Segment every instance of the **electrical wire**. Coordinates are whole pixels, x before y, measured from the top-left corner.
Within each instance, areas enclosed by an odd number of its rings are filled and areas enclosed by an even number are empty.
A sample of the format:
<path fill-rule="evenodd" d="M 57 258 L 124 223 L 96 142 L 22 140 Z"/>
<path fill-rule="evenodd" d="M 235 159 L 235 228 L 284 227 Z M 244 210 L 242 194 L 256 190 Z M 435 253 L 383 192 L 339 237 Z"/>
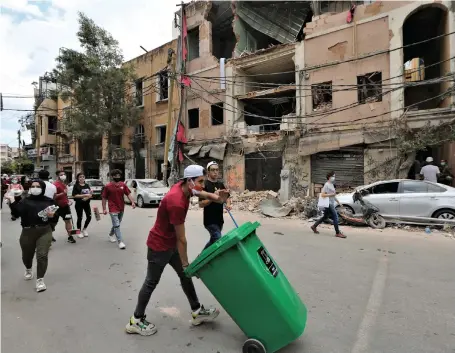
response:
<path fill-rule="evenodd" d="M 303 71 L 315 70 L 327 67 L 339 65 L 339 64 L 352 62 L 366 59 L 377 55 L 386 54 L 399 50 L 413 46 L 422 44 L 438 39 L 455 34 L 455 30 L 454 32 L 445 33 L 441 35 L 433 37 L 417 42 L 412 43 L 395 48 L 391 49 L 382 50 L 364 55 L 358 57 L 335 62 L 323 64 L 316 65 L 305 67 Z M 244 77 L 265 76 L 299 72 L 301 70 L 295 70 L 291 71 L 277 72 L 258 74 L 243 75 L 231 76 L 225 76 L 231 78 L 240 77 Z M 231 60 L 234 62 L 244 58 L 235 58 Z M 193 75 L 187 74 L 188 77 L 192 77 Z"/>

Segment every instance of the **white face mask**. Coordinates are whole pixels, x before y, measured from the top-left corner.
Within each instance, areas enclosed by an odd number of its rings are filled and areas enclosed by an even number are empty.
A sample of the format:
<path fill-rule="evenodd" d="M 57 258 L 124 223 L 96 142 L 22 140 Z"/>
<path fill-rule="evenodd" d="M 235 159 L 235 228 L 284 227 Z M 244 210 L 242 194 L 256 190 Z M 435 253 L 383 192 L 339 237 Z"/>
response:
<path fill-rule="evenodd" d="M 335 180 L 335 176 L 332 176 L 332 178 L 331 176 L 329 180 L 333 183 Z"/>
<path fill-rule="evenodd" d="M 41 194 L 42 193 L 42 189 L 37 187 L 32 187 L 31 189 L 30 187 L 30 191 L 29 189 L 31 195 L 37 196 Z"/>
<path fill-rule="evenodd" d="M 196 186 L 193 180 L 191 179 L 188 181 L 191 183 L 193 188 L 191 190 L 193 196 L 197 196 L 200 195 L 200 190 L 196 190 Z"/>
<path fill-rule="evenodd" d="M 63 181 L 67 180 L 66 179 L 66 175 L 61 175 L 60 177 L 59 175 L 59 179 Z"/>
<path fill-rule="evenodd" d="M 12 179 L 12 183 L 15 184 L 19 181 L 16 179 Z"/>

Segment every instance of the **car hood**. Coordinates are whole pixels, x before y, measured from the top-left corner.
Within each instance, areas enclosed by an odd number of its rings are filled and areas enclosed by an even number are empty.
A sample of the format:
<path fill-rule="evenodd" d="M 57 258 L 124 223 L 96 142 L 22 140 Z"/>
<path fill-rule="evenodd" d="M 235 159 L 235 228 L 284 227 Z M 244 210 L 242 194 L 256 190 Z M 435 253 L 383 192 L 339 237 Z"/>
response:
<path fill-rule="evenodd" d="M 163 188 L 145 188 L 143 189 L 144 191 L 153 193 L 158 194 L 167 194 L 165 193 L 169 192 L 169 188 L 165 187 L 161 187 Z"/>

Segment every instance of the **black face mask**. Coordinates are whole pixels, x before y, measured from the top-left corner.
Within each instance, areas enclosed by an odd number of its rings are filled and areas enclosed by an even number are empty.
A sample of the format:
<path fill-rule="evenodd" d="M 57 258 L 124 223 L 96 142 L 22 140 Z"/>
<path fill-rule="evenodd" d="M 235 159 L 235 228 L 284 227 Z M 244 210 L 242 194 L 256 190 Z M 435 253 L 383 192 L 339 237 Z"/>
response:
<path fill-rule="evenodd" d="M 116 182 L 118 182 L 122 179 L 118 177 L 114 177 L 113 180 Z"/>

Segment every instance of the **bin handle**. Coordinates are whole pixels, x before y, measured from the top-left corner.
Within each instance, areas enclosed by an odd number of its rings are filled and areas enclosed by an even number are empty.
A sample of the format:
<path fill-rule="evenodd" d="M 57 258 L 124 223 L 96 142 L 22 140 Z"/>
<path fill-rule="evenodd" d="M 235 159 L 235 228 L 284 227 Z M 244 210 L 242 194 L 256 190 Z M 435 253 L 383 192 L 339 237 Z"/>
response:
<path fill-rule="evenodd" d="M 228 208 L 227 207 L 226 203 L 223 203 L 223 205 L 226 210 L 230 216 L 232 220 L 236 227 L 236 228 L 240 228 L 239 227 L 232 214 Z"/>

